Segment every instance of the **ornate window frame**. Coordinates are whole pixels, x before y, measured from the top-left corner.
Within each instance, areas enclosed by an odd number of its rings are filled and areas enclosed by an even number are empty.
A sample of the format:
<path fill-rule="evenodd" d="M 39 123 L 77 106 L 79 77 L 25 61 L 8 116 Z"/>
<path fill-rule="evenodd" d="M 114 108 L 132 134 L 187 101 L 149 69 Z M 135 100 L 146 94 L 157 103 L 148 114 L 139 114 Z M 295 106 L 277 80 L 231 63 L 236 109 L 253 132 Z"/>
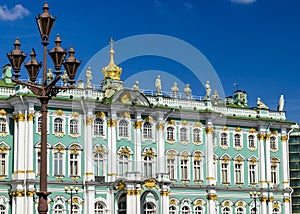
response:
<path fill-rule="evenodd" d="M 142 161 L 143 163 L 142 167 L 143 175 L 144 177 L 148 177 L 151 178 L 155 177 L 156 173 L 156 156 L 157 154 L 154 148 L 150 148 L 146 147 L 143 151 L 142 153 L 143 157 Z M 145 169 L 145 166 L 146 164 L 148 168 L 151 164 L 151 175 L 148 175 L 148 170 Z M 146 160 L 145 159 L 145 158 L 151 158 Z"/>
<path fill-rule="evenodd" d="M 165 128 L 165 139 L 168 143 L 173 144 L 175 143 L 177 139 L 176 132 L 176 126 L 174 125 L 167 125 Z M 172 135 L 172 138 L 169 137 Z M 171 128 L 172 130 L 172 131 L 170 130 Z"/>
<path fill-rule="evenodd" d="M 125 118 L 120 118 L 117 123 L 117 138 L 118 140 L 125 139 L 129 141 L 131 140 L 131 119 L 129 118 L 123 117 Z M 127 123 L 127 127 L 122 128 L 122 126 L 120 126 L 120 123 L 123 121 Z M 120 134 L 120 129 L 125 129 L 121 131 L 127 132 L 127 136 L 123 135 L 123 132 L 121 136 Z"/>
<path fill-rule="evenodd" d="M 70 119 L 69 117 L 68 124 L 68 132 L 69 136 L 74 137 L 79 137 L 81 134 L 81 122 L 80 118 L 75 117 L 71 117 Z M 71 133 L 71 129 L 78 129 L 75 131 L 73 130 Z M 73 121 L 77 122 L 75 123 L 77 124 L 72 124 Z M 72 127 L 73 126 L 75 127 Z"/>
<path fill-rule="evenodd" d="M 52 119 L 53 123 L 52 130 L 53 128 L 53 133 L 55 136 L 60 137 L 64 136 L 66 132 L 65 129 L 65 118 L 61 116 L 54 116 Z M 61 120 L 61 130 L 58 130 L 57 132 L 56 121 L 54 120 L 59 119 Z"/>
<path fill-rule="evenodd" d="M 34 147 L 35 149 L 35 173 L 37 177 L 40 176 L 39 170 L 40 164 L 40 157 L 39 155 L 41 151 L 41 142 L 37 142 L 39 143 L 36 143 Z M 49 158 L 49 154 L 51 147 L 51 146 L 48 142 L 47 145 L 47 175 L 49 175 L 50 168 L 49 165 L 50 167 L 49 160 L 50 162 Z"/>
<path fill-rule="evenodd" d="M 233 159 L 234 161 L 234 183 L 237 185 L 243 185 L 245 183 L 244 180 L 244 162 L 245 160 L 243 156 L 239 155 L 238 155 Z M 238 177 L 237 170 L 241 171 L 240 172 L 239 178 L 240 176 L 240 181 L 237 181 L 237 175 Z M 237 166 L 241 166 L 240 167 L 238 170 Z"/>
<path fill-rule="evenodd" d="M 259 165 L 258 164 L 258 158 L 255 156 L 253 155 L 248 158 L 248 181 L 249 185 L 254 185 L 258 184 L 258 169 Z M 254 176 L 255 182 L 251 182 L 251 171 L 254 171 Z M 250 169 L 250 166 L 255 166 L 255 168 L 254 169 Z"/>
<path fill-rule="evenodd" d="M 150 116 L 149 116 L 145 118 L 143 123 L 142 126 L 142 131 L 141 136 L 142 134 L 142 140 L 143 142 L 148 141 L 154 141 L 155 139 L 155 123 L 153 122 L 153 118 Z M 144 126 L 149 124 L 151 128 L 147 127 Z M 150 137 L 148 132 L 152 133 L 151 134 Z M 145 128 L 147 128 L 146 132 L 145 129 Z"/>
<path fill-rule="evenodd" d="M 4 172 L 2 172 L 1 173 L 0 175 L 0 179 L 3 178 L 4 178 L 8 177 L 9 171 L 9 150 L 11 149 L 10 146 L 3 141 L 1 142 L 0 143 L 0 156 L 1 154 L 0 161 L 0 167 L 2 168 L 2 165 L 4 162 Z M 2 156 L 3 154 L 4 156 L 4 157 Z M 1 171 L 3 171 L 2 170 L 1 168 Z"/>
<path fill-rule="evenodd" d="M 100 137 L 104 139 L 108 138 L 107 137 L 107 120 L 104 112 L 98 112 L 96 115 L 95 119 L 93 120 L 93 124 L 92 128 L 93 128 L 92 132 L 93 138 Z M 95 121 L 98 120 L 102 120 L 103 122 L 102 127 L 103 125 L 103 134 L 97 134 L 95 131 Z"/>
<path fill-rule="evenodd" d="M 203 165 L 204 153 L 199 150 L 197 150 L 192 153 L 193 169 L 193 181 L 196 183 L 203 183 L 204 179 L 204 174 Z M 195 167 L 196 167 L 195 163 L 196 161 L 199 162 L 199 165 L 197 165 L 199 169 L 199 179 L 196 178 Z"/>
<path fill-rule="evenodd" d="M 65 167 L 66 159 L 66 148 L 64 144 L 60 142 L 58 142 L 53 146 L 52 153 L 52 160 L 53 164 L 52 169 L 52 173 L 54 177 L 59 178 L 65 177 L 66 165 Z M 60 174 L 56 174 L 55 171 L 55 160 L 56 162 L 55 154 L 56 154 L 59 153 L 63 156 L 61 156 L 62 161 L 61 169 L 62 173 Z"/>
<path fill-rule="evenodd" d="M 105 145 L 104 144 L 98 145 L 98 144 L 94 146 L 93 151 L 93 155 L 94 167 L 93 172 L 94 170 L 94 175 L 97 176 L 105 176 L 107 171 L 107 166 L 106 168 L 107 161 L 107 157 L 108 151 Z M 103 165 L 102 169 L 102 173 L 100 174 L 96 173 L 96 166 L 95 162 L 96 157 L 94 157 L 98 154 L 101 154 L 102 156 Z M 99 171 L 98 168 L 97 171 Z"/>
<path fill-rule="evenodd" d="M 181 181 L 185 184 L 189 182 L 191 178 L 190 177 L 190 158 L 191 154 L 187 151 L 182 151 L 180 154 L 180 160 L 179 158 L 180 164 L 180 171 L 179 176 Z M 182 173 L 185 171 L 186 171 L 186 174 Z"/>
<path fill-rule="evenodd" d="M 231 159 L 229 155 L 225 153 L 226 154 L 223 154 L 220 158 L 220 173 L 221 183 L 225 185 L 229 185 L 231 182 L 231 171 L 230 173 L 231 165 Z M 223 175 L 223 171 L 226 170 L 225 172 L 226 174 L 226 179 L 224 179 Z"/>
<path fill-rule="evenodd" d="M 81 170 L 81 161 L 82 163 L 81 159 L 82 149 L 83 149 L 81 145 L 77 143 L 73 143 L 68 146 L 68 161 L 69 165 L 68 170 L 68 176 L 75 180 L 77 180 L 82 175 Z M 72 162 L 74 162 L 73 165 L 76 161 L 77 163 L 77 169 L 74 169 L 78 172 L 76 173 L 72 173 L 73 169 L 71 169 L 72 167 Z M 74 155 L 76 157 L 71 157 Z"/>
<path fill-rule="evenodd" d="M 172 179 L 169 174 L 169 176 L 169 179 L 172 181 L 176 181 L 177 179 L 177 160 L 178 152 L 176 150 L 170 149 L 168 150 L 167 150 L 165 154 L 166 156 L 166 171 L 168 174 L 170 173 L 168 171 L 169 167 L 168 166 L 173 170 L 174 174 L 174 178 Z M 172 160 L 172 163 L 174 164 L 169 164 L 168 161 L 168 160 Z"/>
<path fill-rule="evenodd" d="M 223 149 L 228 149 L 230 146 L 230 136 L 228 131 L 221 131 L 219 135 L 220 139 L 220 147 Z M 225 138 L 227 143 L 225 145 L 224 143 L 225 139 L 224 141 Z"/>
<path fill-rule="evenodd" d="M 130 147 L 126 146 L 121 146 L 118 150 L 117 155 L 118 153 L 117 164 L 117 172 L 119 177 L 126 177 L 126 173 L 131 172 L 132 170 L 132 158 L 133 152 Z M 125 157 L 127 157 L 127 163 L 128 161 L 127 168 L 127 172 L 124 172 L 124 169 L 122 165 L 122 174 L 120 174 L 120 163 L 122 163 L 123 165 L 124 161 L 120 158 L 124 156 Z"/>
<path fill-rule="evenodd" d="M 269 139 L 270 143 L 270 149 L 273 153 L 274 152 L 278 151 L 278 136 L 277 136 L 273 134 L 272 134 Z"/>

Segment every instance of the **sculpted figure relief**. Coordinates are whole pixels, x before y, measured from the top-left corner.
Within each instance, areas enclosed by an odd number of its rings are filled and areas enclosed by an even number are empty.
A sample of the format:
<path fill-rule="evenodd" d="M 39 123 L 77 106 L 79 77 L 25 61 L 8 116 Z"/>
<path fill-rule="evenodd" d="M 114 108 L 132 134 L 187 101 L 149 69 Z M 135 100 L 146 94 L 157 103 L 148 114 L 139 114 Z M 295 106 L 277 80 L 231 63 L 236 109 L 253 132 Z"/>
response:
<path fill-rule="evenodd" d="M 270 109 L 260 100 L 262 99 L 258 97 L 257 100 L 257 108 L 264 109 Z"/>

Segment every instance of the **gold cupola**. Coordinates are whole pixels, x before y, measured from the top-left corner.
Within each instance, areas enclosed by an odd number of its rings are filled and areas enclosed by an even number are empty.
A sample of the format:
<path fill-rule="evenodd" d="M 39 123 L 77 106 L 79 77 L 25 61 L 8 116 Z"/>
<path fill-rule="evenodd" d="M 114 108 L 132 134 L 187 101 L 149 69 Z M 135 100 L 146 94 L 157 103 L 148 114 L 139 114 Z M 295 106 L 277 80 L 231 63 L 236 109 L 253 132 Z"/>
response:
<path fill-rule="evenodd" d="M 104 79 L 108 79 L 109 78 L 113 80 L 120 80 L 120 77 L 122 72 L 122 68 L 116 65 L 115 65 L 114 61 L 114 57 L 115 51 L 114 53 L 113 46 L 114 41 L 112 38 L 110 41 L 110 61 L 108 65 L 104 67 L 103 66 L 102 72 L 104 76 Z"/>

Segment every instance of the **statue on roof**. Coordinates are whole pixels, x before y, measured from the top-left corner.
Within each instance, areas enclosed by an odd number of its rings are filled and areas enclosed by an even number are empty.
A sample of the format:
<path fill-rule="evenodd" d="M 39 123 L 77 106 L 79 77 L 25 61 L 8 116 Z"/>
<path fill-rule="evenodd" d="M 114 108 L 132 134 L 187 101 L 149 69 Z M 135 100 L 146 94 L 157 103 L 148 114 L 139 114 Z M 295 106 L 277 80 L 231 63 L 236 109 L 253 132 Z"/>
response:
<path fill-rule="evenodd" d="M 192 88 L 191 90 L 190 85 L 191 84 L 186 84 L 186 88 L 185 86 L 184 91 L 186 95 L 187 99 L 191 99 Z"/>
<path fill-rule="evenodd" d="M 132 88 L 132 90 L 139 90 L 139 81 L 136 81 Z"/>
<path fill-rule="evenodd" d="M 174 84 L 172 88 L 171 89 L 172 93 L 174 98 L 177 98 L 177 93 L 178 95 L 179 90 L 177 86 L 177 84 L 175 81 Z"/>
<path fill-rule="evenodd" d="M 67 86 L 69 79 L 68 75 L 66 70 L 64 70 L 63 75 L 62 74 L 61 78 L 63 82 L 63 85 L 66 86 Z"/>
<path fill-rule="evenodd" d="M 54 76 L 53 72 L 52 74 L 52 69 L 50 68 L 49 67 L 47 73 L 46 77 L 48 82 L 51 82 L 53 80 Z"/>
<path fill-rule="evenodd" d="M 210 98 L 211 93 L 211 89 L 209 81 L 207 81 L 205 86 L 206 92 L 205 100 L 209 100 Z"/>
<path fill-rule="evenodd" d="M 161 95 L 161 86 L 162 88 L 161 83 L 160 75 L 158 75 L 155 83 L 156 89 L 156 93 L 157 95 Z"/>
<path fill-rule="evenodd" d="M 281 95 L 279 100 L 278 107 L 278 111 L 283 111 L 284 109 L 284 95 Z"/>
<path fill-rule="evenodd" d="M 213 96 L 213 101 L 214 105 L 217 105 L 218 104 L 219 96 L 217 91 L 215 89 L 214 92 L 212 96 Z"/>
<path fill-rule="evenodd" d="M 87 80 L 86 85 L 87 88 L 92 88 L 92 86 L 91 82 L 93 77 L 92 76 L 91 66 L 90 68 L 89 66 L 86 72 L 86 82 Z"/>
<path fill-rule="evenodd" d="M 11 84 L 12 82 L 12 68 L 10 64 L 6 64 L 6 65 L 2 67 L 2 81 L 3 79 L 6 84 Z"/>
<path fill-rule="evenodd" d="M 257 108 L 262 109 L 270 109 L 260 100 L 262 99 L 258 97 L 257 100 Z"/>

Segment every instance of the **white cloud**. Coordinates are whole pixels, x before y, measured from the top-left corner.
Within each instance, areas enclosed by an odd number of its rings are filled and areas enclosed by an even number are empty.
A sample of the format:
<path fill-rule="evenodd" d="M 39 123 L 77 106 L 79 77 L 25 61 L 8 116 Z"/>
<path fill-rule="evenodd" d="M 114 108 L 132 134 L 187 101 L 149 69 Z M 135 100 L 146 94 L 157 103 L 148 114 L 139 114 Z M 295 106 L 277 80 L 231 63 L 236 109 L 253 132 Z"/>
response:
<path fill-rule="evenodd" d="M 30 13 L 28 9 L 24 8 L 21 4 L 17 4 L 14 8 L 10 9 L 8 9 L 7 5 L 1 6 L 0 7 L 0 20 L 8 21 L 12 21 L 17 19 L 21 19 L 25 16 L 29 15 Z"/>
<path fill-rule="evenodd" d="M 192 4 L 193 3 L 188 2 L 184 2 L 184 5 L 187 10 L 191 10 L 192 9 L 196 7 Z"/>
<path fill-rule="evenodd" d="M 257 0 L 229 0 L 234 3 L 245 4 L 250 4 L 255 2 Z"/>

